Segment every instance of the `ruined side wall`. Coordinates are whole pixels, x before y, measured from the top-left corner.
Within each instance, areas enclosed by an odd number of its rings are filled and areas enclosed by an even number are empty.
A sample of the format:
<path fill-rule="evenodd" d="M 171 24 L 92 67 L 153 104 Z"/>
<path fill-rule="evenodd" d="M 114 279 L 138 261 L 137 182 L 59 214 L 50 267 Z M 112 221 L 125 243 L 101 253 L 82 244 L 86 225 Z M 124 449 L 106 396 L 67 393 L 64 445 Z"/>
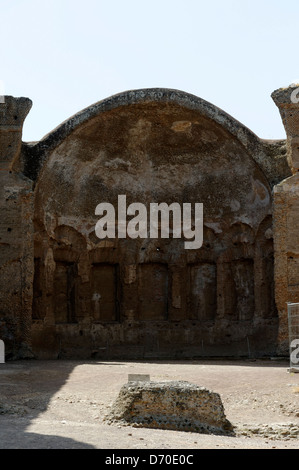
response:
<path fill-rule="evenodd" d="M 274 235 L 275 257 L 275 295 L 279 318 L 279 349 L 282 354 L 288 354 L 289 349 L 288 334 L 288 321 L 287 302 L 299 302 L 299 190 L 299 103 L 293 102 L 297 99 L 296 88 L 292 86 L 287 88 L 275 91 L 272 96 L 279 109 L 287 135 L 287 159 L 293 175 L 284 180 L 279 184 L 274 187 Z"/>
<path fill-rule="evenodd" d="M 33 226 L 32 222 L 33 206 L 33 199 L 32 182 L 20 172 L 20 154 L 23 122 L 32 105 L 31 100 L 24 98 L 15 98 L 7 96 L 4 103 L 0 103 L 0 239 L 0 337 L 5 343 L 7 357 L 30 357 L 31 315 L 32 299 L 33 261 Z"/>

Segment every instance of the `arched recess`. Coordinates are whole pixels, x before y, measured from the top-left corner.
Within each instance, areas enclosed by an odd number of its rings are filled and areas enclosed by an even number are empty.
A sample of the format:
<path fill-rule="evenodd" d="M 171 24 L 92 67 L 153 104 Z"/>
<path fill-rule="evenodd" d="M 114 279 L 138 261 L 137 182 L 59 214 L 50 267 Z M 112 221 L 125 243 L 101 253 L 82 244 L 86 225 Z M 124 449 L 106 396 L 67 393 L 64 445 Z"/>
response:
<path fill-rule="evenodd" d="M 256 285 L 255 272 L 256 254 L 256 235 L 262 222 L 272 214 L 271 184 L 260 141 L 253 133 L 218 108 L 196 97 L 179 91 L 154 89 L 123 93 L 88 108 L 64 123 L 39 143 L 40 156 L 35 168 L 35 217 L 38 227 L 42 227 L 48 238 L 42 247 L 44 259 L 56 260 L 58 253 L 76 252 L 80 258 L 77 274 L 82 290 L 77 324 L 59 329 L 60 341 L 69 356 L 78 351 L 87 355 L 98 345 L 106 344 L 110 355 L 151 354 L 183 354 L 242 355 L 247 349 L 246 335 L 257 336 L 259 327 L 255 325 Z M 183 239 L 122 239 L 98 240 L 94 233 L 96 221 L 95 208 L 101 202 L 110 202 L 117 209 L 118 195 L 126 195 L 127 203 L 140 202 L 148 208 L 151 202 L 204 204 L 204 224 L 207 237 L 201 250 L 185 250 Z M 237 283 L 239 312 L 228 310 L 225 294 L 226 270 L 229 264 Z M 66 247 L 62 226 L 72 227 L 77 235 L 71 240 L 72 250 Z M 256 351 L 268 351 L 275 347 L 274 332 L 265 346 L 256 342 Z M 245 309 L 242 291 L 250 288 L 250 308 Z M 98 300 L 103 298 L 103 292 L 110 292 L 104 309 Z M 249 271 L 250 279 L 244 288 L 242 283 Z"/>

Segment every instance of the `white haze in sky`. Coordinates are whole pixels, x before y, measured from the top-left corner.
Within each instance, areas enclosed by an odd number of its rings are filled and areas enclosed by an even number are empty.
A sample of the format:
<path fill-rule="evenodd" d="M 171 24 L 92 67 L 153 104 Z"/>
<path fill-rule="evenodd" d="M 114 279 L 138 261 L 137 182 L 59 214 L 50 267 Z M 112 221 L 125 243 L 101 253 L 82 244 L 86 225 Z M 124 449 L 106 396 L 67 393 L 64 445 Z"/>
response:
<path fill-rule="evenodd" d="M 63 121 L 82 109 L 114 94 L 131 89 L 159 87 L 178 89 L 198 96 L 218 106 L 248 127 L 261 138 L 272 139 L 286 138 L 278 110 L 270 96 L 275 89 L 299 82 L 299 69 L 297 57 L 299 4 L 298 0 L 224 0 L 206 1 L 198 0 L 144 0 L 0 0 L 0 29 L 1 51 L 0 82 L 8 95 L 29 97 L 33 102 L 33 107 L 25 122 L 23 141 L 39 140 Z"/>

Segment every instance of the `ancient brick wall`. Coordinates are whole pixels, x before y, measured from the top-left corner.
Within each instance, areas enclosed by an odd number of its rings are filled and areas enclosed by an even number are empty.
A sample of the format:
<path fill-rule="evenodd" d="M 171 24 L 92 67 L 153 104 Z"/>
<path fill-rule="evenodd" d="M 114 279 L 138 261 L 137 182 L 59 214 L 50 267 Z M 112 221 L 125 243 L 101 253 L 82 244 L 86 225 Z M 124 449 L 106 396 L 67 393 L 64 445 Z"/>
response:
<path fill-rule="evenodd" d="M 17 99 L 7 96 L 4 102 L 0 104 L 0 195 L 0 277 L 1 281 L 0 288 L 0 337 L 5 343 L 7 357 L 30 357 L 31 319 L 32 286 L 33 276 L 33 187 L 32 181 L 22 173 L 20 157 L 22 142 L 22 132 L 23 122 L 32 105 L 31 100 L 24 98 Z"/>
<path fill-rule="evenodd" d="M 274 101 L 278 107 L 280 112 L 287 135 L 287 156 L 289 165 L 292 171 L 292 176 L 284 180 L 274 188 L 274 228 L 275 250 L 275 296 L 280 320 L 279 336 L 278 340 L 280 353 L 289 354 L 287 302 L 299 302 L 299 217 L 298 219 L 299 209 L 299 119 L 298 85 L 274 91 L 272 96 Z"/>
<path fill-rule="evenodd" d="M 260 356 L 274 354 L 278 346 L 279 319 L 274 298 L 274 258 L 272 220 L 272 187 L 290 175 L 284 142 L 263 141 L 220 109 L 194 96 L 173 90 L 151 89 L 126 92 L 97 103 L 69 119 L 39 142 L 21 145 L 20 137 L 11 175 L 18 181 L 18 209 L 14 219 L 22 243 L 10 252 L 3 247 L 2 268 L 18 259 L 22 276 L 13 280 L 20 304 L 14 308 L 11 298 L 6 296 L 8 278 L 2 282 L 2 319 L 11 318 L 15 329 L 9 324 L 6 330 L 15 345 L 27 344 L 37 357 L 110 357 Z M 204 244 L 199 250 L 186 250 L 183 239 L 147 238 L 143 239 L 120 238 L 99 240 L 94 232 L 98 219 L 94 210 L 99 203 L 108 202 L 117 207 L 118 195 L 126 195 L 128 205 L 136 201 L 148 207 L 150 203 L 204 203 Z M 9 220 L 13 212 L 9 211 L 3 220 Z M 1 144 L 4 153 L 7 141 Z"/>

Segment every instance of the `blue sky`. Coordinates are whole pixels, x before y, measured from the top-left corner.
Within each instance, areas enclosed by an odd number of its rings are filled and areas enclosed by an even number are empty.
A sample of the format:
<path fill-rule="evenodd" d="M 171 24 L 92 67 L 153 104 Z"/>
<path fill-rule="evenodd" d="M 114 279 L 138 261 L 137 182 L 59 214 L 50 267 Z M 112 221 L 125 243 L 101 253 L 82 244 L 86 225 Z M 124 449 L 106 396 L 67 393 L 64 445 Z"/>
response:
<path fill-rule="evenodd" d="M 298 50 L 298 30 L 299 2 L 295 0 L 216 0 L 212 1 L 192 0 L 179 1 L 175 0 L 79 0 L 0 0 L 1 80 L 4 84 L 5 95 L 29 97 L 33 102 L 33 107 L 24 125 L 23 141 L 32 141 L 40 139 L 63 121 L 82 109 L 98 101 L 117 93 L 131 89 L 154 87 L 174 88 L 194 94 L 218 106 L 247 126 L 260 137 L 268 139 L 286 138 L 278 110 L 269 95 L 276 89 L 285 86 L 299 79 Z"/>

